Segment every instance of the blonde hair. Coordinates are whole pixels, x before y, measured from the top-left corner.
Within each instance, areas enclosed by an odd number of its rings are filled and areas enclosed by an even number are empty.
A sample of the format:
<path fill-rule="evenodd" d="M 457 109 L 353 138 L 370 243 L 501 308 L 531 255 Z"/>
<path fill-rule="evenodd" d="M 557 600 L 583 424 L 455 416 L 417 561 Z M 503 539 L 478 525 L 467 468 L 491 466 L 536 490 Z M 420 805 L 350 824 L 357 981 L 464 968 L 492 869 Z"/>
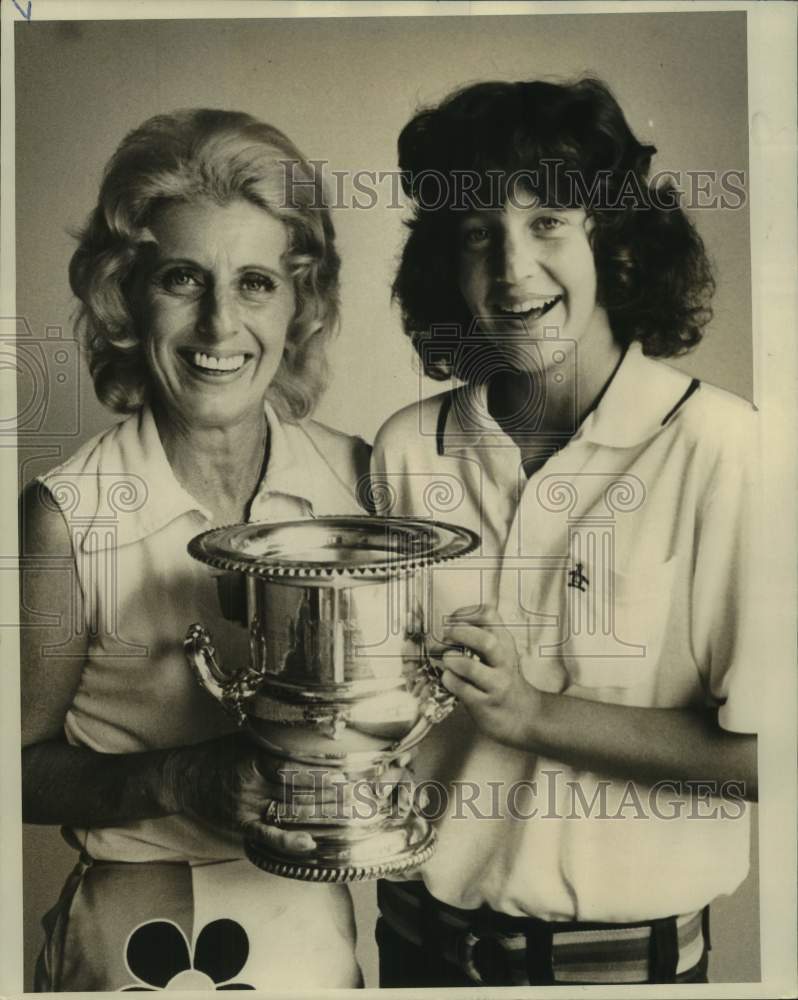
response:
<path fill-rule="evenodd" d="M 96 206 L 81 234 L 69 267 L 70 286 L 80 302 L 75 323 L 83 338 L 96 393 L 101 402 L 119 412 L 133 412 L 146 401 L 150 384 L 135 292 L 136 267 L 149 236 L 146 229 L 155 212 L 168 203 L 210 199 L 221 205 L 244 198 L 283 222 L 289 234 L 286 264 L 295 284 L 296 311 L 287 334 L 284 356 L 266 395 L 282 419 L 298 420 L 311 412 L 327 384 L 326 344 L 337 329 L 339 316 L 338 281 L 340 262 L 334 245 L 335 235 L 319 175 L 283 132 L 244 113 L 196 108 L 153 117 L 126 136 L 106 167 Z"/>

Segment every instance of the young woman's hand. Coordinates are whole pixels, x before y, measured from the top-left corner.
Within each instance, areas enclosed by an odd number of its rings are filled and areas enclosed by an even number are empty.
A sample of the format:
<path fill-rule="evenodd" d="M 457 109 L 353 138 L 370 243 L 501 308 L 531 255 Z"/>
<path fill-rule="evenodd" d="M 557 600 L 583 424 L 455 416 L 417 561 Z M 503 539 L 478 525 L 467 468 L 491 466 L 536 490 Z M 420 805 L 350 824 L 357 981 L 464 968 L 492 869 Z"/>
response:
<path fill-rule="evenodd" d="M 482 732 L 498 742 L 525 750 L 531 743 L 531 724 L 541 709 L 541 695 L 522 675 L 515 643 L 497 610 L 491 606 L 476 609 L 468 608 L 455 611 L 443 636 L 445 644 L 466 650 L 439 648 L 443 670 L 442 681 L 446 688 L 460 699 Z"/>

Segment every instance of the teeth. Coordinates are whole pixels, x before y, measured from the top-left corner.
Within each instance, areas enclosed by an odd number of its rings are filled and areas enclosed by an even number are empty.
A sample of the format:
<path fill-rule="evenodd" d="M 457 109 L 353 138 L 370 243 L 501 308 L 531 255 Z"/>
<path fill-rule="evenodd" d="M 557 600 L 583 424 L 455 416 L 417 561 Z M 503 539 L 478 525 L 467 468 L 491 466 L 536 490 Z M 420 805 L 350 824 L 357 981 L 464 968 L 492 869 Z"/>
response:
<path fill-rule="evenodd" d="M 556 302 L 558 296 L 553 296 L 550 298 L 542 301 L 538 300 L 526 300 L 519 302 L 513 302 L 504 304 L 500 306 L 501 311 L 513 314 L 525 314 L 532 311 L 541 312 Z"/>
<path fill-rule="evenodd" d="M 195 352 L 192 357 L 192 363 L 197 367 L 213 371 L 237 371 L 244 363 L 246 357 L 242 354 L 223 358 L 199 352 Z"/>

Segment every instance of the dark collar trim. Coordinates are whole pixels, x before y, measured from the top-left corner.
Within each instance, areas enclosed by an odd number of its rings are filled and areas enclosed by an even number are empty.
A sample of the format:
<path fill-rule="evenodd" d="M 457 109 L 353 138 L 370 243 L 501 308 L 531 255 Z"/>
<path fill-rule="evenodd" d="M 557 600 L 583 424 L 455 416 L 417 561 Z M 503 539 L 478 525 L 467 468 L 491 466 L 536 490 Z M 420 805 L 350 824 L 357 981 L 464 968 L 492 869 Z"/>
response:
<path fill-rule="evenodd" d="M 436 452 L 439 457 L 444 456 L 445 436 L 446 425 L 452 402 L 452 393 L 447 393 L 443 399 L 439 411 L 436 426 Z"/>
<path fill-rule="evenodd" d="M 589 407 L 581 417 L 579 422 L 580 426 L 588 416 L 596 410 L 616 376 L 627 354 L 629 345 L 627 343 L 623 348 L 619 357 L 610 375 L 598 394 Z"/>
<path fill-rule="evenodd" d="M 700 387 L 701 383 L 697 378 L 693 378 L 684 394 L 682 396 L 661 421 L 661 426 L 665 426 L 669 421 L 688 400 Z"/>

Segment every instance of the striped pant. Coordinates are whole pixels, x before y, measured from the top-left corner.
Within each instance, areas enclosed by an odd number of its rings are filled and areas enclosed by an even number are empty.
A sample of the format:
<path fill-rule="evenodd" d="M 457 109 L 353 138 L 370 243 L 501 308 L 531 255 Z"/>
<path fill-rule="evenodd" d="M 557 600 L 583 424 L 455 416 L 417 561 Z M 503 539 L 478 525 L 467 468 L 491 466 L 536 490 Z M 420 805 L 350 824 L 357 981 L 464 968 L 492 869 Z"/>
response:
<path fill-rule="evenodd" d="M 376 933 L 380 959 L 380 986 L 384 988 L 549 985 L 574 985 L 707 982 L 708 938 L 708 911 L 625 925 L 589 923 L 555 923 L 529 918 L 508 917 L 483 907 L 477 911 L 460 910 L 434 899 L 420 883 L 392 883 L 384 881 L 377 887 L 381 913 Z"/>

